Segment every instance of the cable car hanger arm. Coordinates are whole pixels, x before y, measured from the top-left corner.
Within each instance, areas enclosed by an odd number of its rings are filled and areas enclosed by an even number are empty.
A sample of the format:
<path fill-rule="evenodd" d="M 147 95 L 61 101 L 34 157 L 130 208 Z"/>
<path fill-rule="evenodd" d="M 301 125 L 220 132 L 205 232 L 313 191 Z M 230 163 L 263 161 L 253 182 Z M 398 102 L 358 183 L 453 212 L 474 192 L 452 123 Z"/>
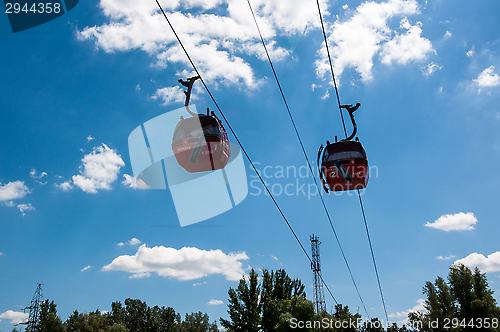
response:
<path fill-rule="evenodd" d="M 354 107 L 351 103 L 351 105 L 342 105 L 339 107 L 344 108 L 349 112 L 349 113 L 353 126 L 353 132 L 350 136 L 343 140 L 341 141 L 349 141 L 353 139 L 357 132 L 357 125 L 356 125 L 353 113 L 362 105 L 359 103 L 357 103 Z"/>
<path fill-rule="evenodd" d="M 180 83 L 184 86 L 188 88 L 188 90 L 183 92 L 184 93 L 186 97 L 185 102 L 185 106 L 188 113 L 192 116 L 197 116 L 197 114 L 191 111 L 189 107 L 189 104 L 191 92 L 193 85 L 196 80 L 200 78 L 200 76 L 193 76 L 195 77 L 188 78 L 187 81 L 180 79 L 177 81 Z"/>

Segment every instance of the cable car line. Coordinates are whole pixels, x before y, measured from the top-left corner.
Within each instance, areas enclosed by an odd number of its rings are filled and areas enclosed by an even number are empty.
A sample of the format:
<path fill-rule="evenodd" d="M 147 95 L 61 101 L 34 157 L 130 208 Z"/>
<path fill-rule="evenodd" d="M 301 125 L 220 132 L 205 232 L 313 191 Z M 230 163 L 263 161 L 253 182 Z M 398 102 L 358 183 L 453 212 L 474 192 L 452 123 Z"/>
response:
<path fill-rule="evenodd" d="M 366 218 L 362 201 L 359 189 L 357 191 L 361 208 L 362 213 L 367 236 L 371 253 L 374 266 L 376 274 L 378 285 L 383 305 L 386 318 L 386 321 L 389 322 L 385 302 L 383 295 L 381 284 L 378 272 L 373 249 L 369 232 Z"/>
<path fill-rule="evenodd" d="M 322 16 L 320 7 L 319 0 L 316 0 L 322 29 L 325 45 L 329 61 L 330 68 L 334 85 L 335 90 L 338 103 L 339 107 L 340 114 L 342 121 L 344 132 L 347 139 L 347 133 L 343 115 L 342 112 L 342 108 L 336 83 L 335 76 L 332 63 L 331 56 L 330 54 L 325 30 Z"/>
<path fill-rule="evenodd" d="M 286 108 L 294 129 L 309 168 L 311 174 L 317 189 L 324 209 L 337 242 L 353 283 L 361 302 L 365 312 L 368 318 L 370 318 L 363 300 L 357 285 L 354 278 L 346 257 L 335 229 L 325 202 L 315 176 L 304 146 L 287 102 L 276 72 L 269 53 L 262 35 L 251 4 L 250 0 L 246 0 L 249 6 L 251 12 L 263 46 L 273 73 Z M 350 112 L 352 119 L 352 113 L 356 110 L 352 110 L 354 111 Z M 353 123 L 356 129 L 355 123 L 353 118 Z M 359 105 L 355 108 L 359 107 Z M 337 95 L 338 98 L 338 92 Z"/>
<path fill-rule="evenodd" d="M 260 174 L 232 128 L 210 91 L 208 87 L 205 83 L 202 77 L 181 41 L 174 28 L 160 4 L 158 0 L 155 0 L 158 6 L 170 27 L 176 38 L 179 43 L 200 80 L 226 123 L 229 129 L 235 138 L 243 153 L 251 165 L 254 171 L 260 180 L 279 212 L 309 261 L 312 265 L 312 260 L 298 237 L 292 227 L 281 208 L 279 206 L 271 191 L 270 191 L 261 175 Z M 322 281 L 326 288 L 336 304 L 338 303 L 333 294 L 326 283 L 321 275 L 320 276 Z"/>
<path fill-rule="evenodd" d="M 319 15 L 326 48 L 329 60 L 330 68 L 335 89 L 339 108 L 346 138 L 344 141 L 350 141 L 355 135 L 357 128 L 353 116 L 353 112 L 359 107 L 359 103 L 353 107 L 350 105 L 341 105 L 338 90 L 336 83 L 333 67 L 328 45 L 327 40 L 326 34 L 320 7 L 319 0 L 316 0 Z M 383 294 L 378 271 L 371 241 L 368 228 L 365 214 L 359 189 L 357 189 L 359 199 L 368 239 L 373 263 L 375 272 L 381 297 L 387 322 L 389 321 L 388 318 L 386 306 Z M 353 134 L 349 138 L 347 135 L 345 124 L 342 112 L 342 108 L 346 108 L 349 113 L 354 126 L 354 130 Z"/>

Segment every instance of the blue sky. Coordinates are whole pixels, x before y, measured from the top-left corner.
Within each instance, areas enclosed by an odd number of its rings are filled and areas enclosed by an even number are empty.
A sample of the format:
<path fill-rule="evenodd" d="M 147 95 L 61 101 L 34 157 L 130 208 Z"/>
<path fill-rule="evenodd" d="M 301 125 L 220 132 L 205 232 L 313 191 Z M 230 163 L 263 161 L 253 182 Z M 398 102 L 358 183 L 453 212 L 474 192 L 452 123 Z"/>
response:
<path fill-rule="evenodd" d="M 40 282 L 45 297 L 55 301 L 63 321 L 74 311 L 110 310 L 111 302 L 137 297 L 151 305 L 170 306 L 182 314 L 203 310 L 214 320 L 227 316 L 227 292 L 248 269 L 285 269 L 292 277 L 302 279 L 312 300 L 312 274 L 308 261 L 273 204 L 257 183 L 247 162 L 249 193 L 244 201 L 228 212 L 194 225 L 180 228 L 170 191 L 134 189 L 128 147 L 128 135 L 140 124 L 183 105 L 182 90 L 176 79 L 191 76 L 192 70 L 154 2 L 105 0 L 81 2 L 61 18 L 13 35 L 6 14 L 0 15 L 2 88 L 0 92 L 0 331 L 10 331 Z M 390 320 L 403 321 L 409 309 L 420 310 L 424 281 L 447 275 L 450 265 L 459 260 L 471 267 L 480 266 L 499 300 L 500 267 L 498 187 L 500 182 L 497 166 L 500 161 L 500 84 L 499 3 L 493 0 L 477 2 L 392 0 L 371 2 L 355 1 L 321 2 L 342 103 L 363 105 L 356 113 L 359 137 L 367 152 L 372 172 L 368 186 L 362 196 Z M 320 236 L 323 275 L 338 302 L 365 315 L 310 177 L 304 170 L 305 162 L 245 1 L 194 0 L 185 2 L 160 1 L 235 132 L 263 175 L 305 248 L 310 249 L 309 235 Z M 318 147 L 343 132 L 324 52 L 315 1 L 251 1 L 309 158 L 315 160 Z M 358 199 L 354 193 L 325 195 L 326 204 L 370 316 L 384 318 Z M 215 107 L 198 82 L 191 101 L 200 109 Z M 288 167 L 297 169 L 297 175 L 279 173 Z M 335 305 L 329 294 L 325 294 L 328 309 Z M 288 184 L 290 196 L 281 191 Z"/>

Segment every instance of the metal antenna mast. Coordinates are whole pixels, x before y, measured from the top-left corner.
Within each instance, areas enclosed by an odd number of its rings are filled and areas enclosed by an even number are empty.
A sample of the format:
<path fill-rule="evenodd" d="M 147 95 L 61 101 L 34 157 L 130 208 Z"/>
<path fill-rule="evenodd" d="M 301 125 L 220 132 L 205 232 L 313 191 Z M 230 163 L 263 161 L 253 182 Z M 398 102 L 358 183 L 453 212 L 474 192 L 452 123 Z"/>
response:
<path fill-rule="evenodd" d="M 42 284 L 38 284 L 38 286 L 32 299 L 30 306 L 23 309 L 24 310 L 30 309 L 28 322 L 20 324 L 27 324 L 25 332 L 32 332 L 36 331 L 39 324 L 41 306 L 43 299 L 42 290 L 41 288 Z"/>
<path fill-rule="evenodd" d="M 319 250 L 319 246 L 321 243 L 318 236 L 314 236 L 314 233 L 310 238 L 311 243 L 312 255 L 312 259 L 311 268 L 314 274 L 313 280 L 314 296 L 314 300 L 316 312 L 326 311 L 326 306 L 324 298 L 324 293 L 321 275 L 320 255 Z"/>

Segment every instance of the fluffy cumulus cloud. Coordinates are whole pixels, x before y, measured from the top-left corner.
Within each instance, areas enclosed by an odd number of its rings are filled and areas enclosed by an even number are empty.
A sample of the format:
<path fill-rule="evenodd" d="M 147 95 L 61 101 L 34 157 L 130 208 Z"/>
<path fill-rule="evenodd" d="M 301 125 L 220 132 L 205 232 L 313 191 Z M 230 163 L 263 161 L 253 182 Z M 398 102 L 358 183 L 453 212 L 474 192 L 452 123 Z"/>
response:
<path fill-rule="evenodd" d="M 424 305 L 426 300 L 422 299 L 418 299 L 416 304 L 413 308 L 406 311 L 399 312 L 388 314 L 388 317 L 393 321 L 398 321 L 396 322 L 400 325 L 409 323 L 408 322 L 408 314 L 411 312 L 423 312 L 425 309 Z"/>
<path fill-rule="evenodd" d="M 135 177 L 132 176 L 128 174 L 124 174 L 123 176 L 124 180 L 122 182 L 123 185 L 130 188 L 137 189 L 143 189 L 142 187 L 138 186 L 136 181 Z M 145 187 L 147 187 L 146 185 Z"/>
<path fill-rule="evenodd" d="M 419 14 L 418 3 L 414 0 L 391 0 L 382 2 L 367 1 L 358 6 L 355 11 L 347 13 L 348 19 L 342 21 L 339 17 L 329 29 L 328 43 L 331 48 L 335 74 L 340 77 L 345 68 L 353 67 L 361 76 L 362 80 L 368 81 L 373 78 L 372 70 L 375 58 L 379 57 L 382 63 L 386 65 L 397 64 L 405 65 L 413 61 L 421 61 L 427 58 L 430 52 L 434 52 L 431 42 L 422 36 L 422 25 L 419 21 L 413 25 L 406 16 Z M 319 50 L 320 58 L 316 63 L 317 73 L 321 78 L 329 72 L 329 64 L 324 46 Z M 401 17 L 399 27 L 391 28 L 390 23 L 397 17 Z"/>
<path fill-rule="evenodd" d="M 159 98 L 163 100 L 163 105 L 167 105 L 175 103 L 183 102 L 185 99 L 185 95 L 183 91 L 185 91 L 179 86 L 176 86 L 172 87 L 167 87 L 159 89 L 155 92 L 155 95 L 151 98 L 155 99 Z"/>
<path fill-rule="evenodd" d="M 14 203 L 14 200 L 21 199 L 30 193 L 30 189 L 26 186 L 24 182 L 17 180 L 19 181 L 10 182 L 3 185 L 0 182 L 0 200 L 5 206 L 12 207 L 17 207 L 21 212 L 24 217 L 27 211 L 35 209 L 31 203 L 20 203 L 18 204 Z M 29 173 L 32 175 L 33 171 Z M 47 174 L 43 173 L 45 177 Z"/>
<path fill-rule="evenodd" d="M 401 26 L 405 33 L 403 34 L 397 34 L 389 41 L 383 45 L 381 53 L 382 63 L 391 64 L 394 62 L 405 65 L 411 61 L 417 61 L 425 59 L 429 53 L 433 50 L 431 42 L 427 39 L 421 37 L 422 31 L 421 24 L 419 21 L 416 25 L 412 25 L 406 18 L 401 22 Z"/>
<path fill-rule="evenodd" d="M 461 212 L 456 214 L 447 214 L 442 216 L 433 223 L 428 222 L 424 225 L 427 227 L 433 228 L 445 231 L 450 231 L 473 230 L 474 226 L 478 221 L 472 212 L 466 213 Z"/>
<path fill-rule="evenodd" d="M 72 189 L 73 188 L 72 183 L 71 181 L 65 181 L 67 182 L 59 183 L 60 184 L 56 183 L 55 182 L 54 186 L 59 188 L 64 191 L 68 191 Z"/>
<path fill-rule="evenodd" d="M 460 263 L 474 270 L 476 266 L 483 272 L 496 272 L 500 271 L 500 251 L 497 251 L 487 256 L 487 257 L 483 255 L 476 252 L 472 253 L 466 257 L 458 260 L 453 264 L 458 264 Z"/>
<path fill-rule="evenodd" d="M 222 305 L 223 303 L 223 301 L 219 300 L 211 299 L 213 300 L 211 300 L 206 304 L 211 305 Z"/>
<path fill-rule="evenodd" d="M 110 148 L 103 143 L 102 146 L 95 147 L 93 151 L 83 157 L 81 166 L 80 167 L 80 174 L 72 176 L 71 181 L 68 181 L 55 185 L 65 191 L 72 189 L 75 186 L 88 193 L 96 193 L 100 190 L 110 190 L 112 185 L 117 179 L 120 168 L 124 166 L 125 164 L 120 155 L 117 154 L 116 150 Z"/>
<path fill-rule="evenodd" d="M 139 239 L 135 238 L 132 238 L 132 239 L 128 241 L 128 244 L 132 246 L 141 244 L 142 243 Z"/>
<path fill-rule="evenodd" d="M 19 181 L 10 182 L 6 184 L 0 184 L 0 202 L 7 202 L 25 197 L 30 191 L 23 181 Z"/>
<path fill-rule="evenodd" d="M 114 259 L 110 264 L 103 267 L 103 271 L 124 271 L 132 274 L 131 278 L 140 278 L 149 277 L 152 273 L 156 273 L 160 276 L 174 278 L 180 280 L 191 280 L 201 278 L 211 274 L 222 274 L 229 280 L 239 280 L 244 273 L 241 260 L 246 260 L 250 258 L 244 253 L 234 253 L 226 254 L 219 249 L 215 250 L 203 250 L 193 247 L 185 247 L 178 249 L 161 246 L 149 247 L 145 244 L 142 244 L 134 256 L 126 255 L 120 256 Z"/>
<path fill-rule="evenodd" d="M 262 58 L 263 51 L 251 13 L 246 1 L 234 0 L 192 0 L 188 1 L 168 0 L 160 0 L 161 5 L 194 62 L 207 80 L 214 80 L 225 83 L 240 84 L 250 88 L 256 87 L 259 80 L 254 77 L 254 73 L 248 62 L 248 55 Z M 176 63 L 191 67 L 182 49 L 178 44 L 168 24 L 154 1 L 112 0 L 101 0 L 99 5 L 108 22 L 99 26 L 87 27 L 78 32 L 78 39 L 92 41 L 96 47 L 107 52 L 126 51 L 140 49 L 154 58 L 154 66 L 165 67 L 170 63 Z M 300 0 L 292 0 L 285 2 L 281 0 L 253 0 L 252 4 L 263 35 L 269 42 L 269 50 L 273 59 L 277 61 L 286 58 L 291 51 L 276 45 L 273 39 L 281 35 L 301 34 L 318 26 L 317 10 L 314 4 Z M 157 90 L 155 96 L 162 98 L 165 103 L 178 101 L 182 95 L 173 87 Z"/>
<path fill-rule="evenodd" d="M 0 321 L 4 319 L 9 320 L 10 320 L 10 324 L 18 324 L 22 322 L 26 322 L 29 317 L 29 313 L 17 312 L 10 310 L 8 310 L 0 315 Z"/>
<path fill-rule="evenodd" d="M 121 242 L 116 245 L 121 246 L 125 246 L 123 245 L 127 244 L 131 246 L 135 246 L 138 245 L 142 243 L 139 239 L 135 238 L 133 238 L 131 239 L 125 243 Z"/>
<path fill-rule="evenodd" d="M 482 92 L 481 91 L 481 88 L 490 87 L 492 87 L 500 85 L 500 76 L 494 72 L 494 66 L 490 66 L 490 67 L 481 72 L 477 79 L 472 80 L 477 84 L 478 88 L 479 86 L 478 93 Z"/>

